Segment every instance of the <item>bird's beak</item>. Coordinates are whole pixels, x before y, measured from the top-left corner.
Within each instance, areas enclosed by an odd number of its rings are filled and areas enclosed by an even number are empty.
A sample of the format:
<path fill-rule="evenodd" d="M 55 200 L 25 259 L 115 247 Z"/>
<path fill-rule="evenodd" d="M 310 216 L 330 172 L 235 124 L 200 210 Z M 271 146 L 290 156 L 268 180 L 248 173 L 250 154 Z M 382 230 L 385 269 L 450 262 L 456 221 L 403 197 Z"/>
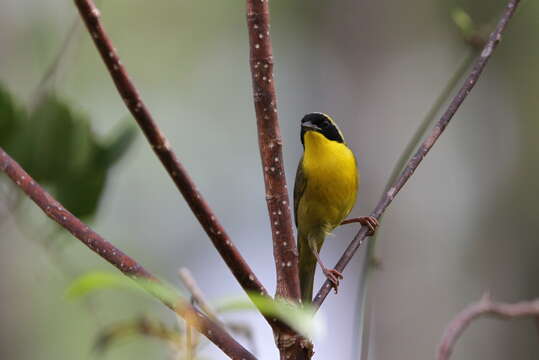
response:
<path fill-rule="evenodd" d="M 310 121 L 306 121 L 301 124 L 301 129 L 303 134 L 304 133 L 311 130 L 314 131 L 321 131 L 321 129 Z"/>

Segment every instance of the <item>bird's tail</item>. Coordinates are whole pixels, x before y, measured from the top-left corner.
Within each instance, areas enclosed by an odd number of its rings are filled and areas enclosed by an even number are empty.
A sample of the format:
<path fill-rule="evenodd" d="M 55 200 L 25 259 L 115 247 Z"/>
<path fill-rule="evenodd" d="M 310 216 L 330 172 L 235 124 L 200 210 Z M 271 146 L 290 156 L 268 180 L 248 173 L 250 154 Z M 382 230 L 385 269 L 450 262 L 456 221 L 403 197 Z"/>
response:
<path fill-rule="evenodd" d="M 308 304 L 312 302 L 313 292 L 313 287 L 314 279 L 317 263 L 316 258 L 313 253 L 309 245 L 308 239 L 300 234 L 298 234 L 299 265 L 299 270 L 301 293 L 302 300 L 303 304 Z"/>

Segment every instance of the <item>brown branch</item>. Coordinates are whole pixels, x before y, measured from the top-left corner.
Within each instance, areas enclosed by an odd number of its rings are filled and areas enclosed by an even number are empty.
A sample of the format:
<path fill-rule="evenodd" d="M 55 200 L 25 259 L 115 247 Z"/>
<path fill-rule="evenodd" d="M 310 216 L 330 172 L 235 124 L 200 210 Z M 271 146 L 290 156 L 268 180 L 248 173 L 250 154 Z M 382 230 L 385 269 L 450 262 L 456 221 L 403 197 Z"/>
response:
<path fill-rule="evenodd" d="M 300 294 L 298 260 L 298 253 L 293 231 L 290 202 L 288 194 L 282 154 L 282 142 L 278 119 L 273 66 L 272 45 L 270 35 L 269 0 L 247 0 L 247 23 L 249 36 L 250 56 L 250 67 L 252 80 L 254 104 L 257 121 L 259 147 L 265 184 L 266 198 L 272 235 L 274 259 L 276 270 L 276 296 L 289 299 L 296 302 L 300 302 Z M 274 330 L 276 342 L 279 349 L 281 359 L 292 360 L 306 359 L 312 356 L 312 345 L 289 328 L 280 327 Z"/>
<path fill-rule="evenodd" d="M 433 129 L 430 136 L 424 141 L 414 155 L 408 162 L 407 166 L 386 193 L 382 197 L 374 210 L 370 215 L 379 219 L 389 205 L 415 171 L 423 159 L 438 139 L 454 115 L 468 95 L 478 80 L 493 52 L 499 43 L 501 39 L 502 34 L 520 2 L 520 0 L 510 0 L 507 5 L 495 29 L 490 35 L 488 40 L 461 88 L 452 100 L 447 109 Z M 363 226 L 348 246 L 335 267 L 337 271 L 342 272 L 358 249 L 362 245 L 366 238 L 368 228 Z M 333 287 L 329 281 L 325 281 L 315 297 L 313 303 L 315 307 L 319 308 Z"/>
<path fill-rule="evenodd" d="M 483 316 L 493 316 L 505 319 L 510 319 L 522 317 L 532 317 L 535 321 L 539 313 L 539 300 L 524 302 L 520 302 L 512 304 L 506 303 L 499 303 L 492 300 L 489 294 L 485 294 L 478 302 L 470 305 L 458 314 L 447 326 L 442 336 L 441 342 L 438 348 L 437 355 L 437 360 L 449 360 L 456 343 L 462 334 L 473 321 Z"/>
<path fill-rule="evenodd" d="M 124 102 L 144 133 L 148 141 L 178 188 L 221 256 L 240 284 L 247 293 L 254 292 L 267 296 L 267 292 L 239 252 L 211 209 L 198 190 L 195 184 L 177 158 L 171 147 L 169 142 L 160 130 L 146 106 L 141 99 L 138 91 L 130 79 L 100 21 L 100 12 L 91 0 L 75 0 L 76 5 L 101 56 Z"/>
<path fill-rule="evenodd" d="M 277 113 L 276 96 L 274 82 L 272 47 L 269 29 L 269 1 L 257 0 L 247 0 L 247 22 L 249 35 L 250 55 L 250 65 L 252 80 L 254 103 L 257 121 L 259 145 L 262 163 L 266 194 L 266 199 L 272 231 L 273 244 L 277 283 L 276 296 L 299 301 L 300 295 L 297 249 L 292 226 L 292 219 L 284 169 L 282 150 L 282 142 Z"/>
<path fill-rule="evenodd" d="M 49 194 L 14 160 L 0 147 L 0 169 L 40 207 L 45 213 L 49 217 L 71 233 L 75 237 L 94 252 L 114 266 L 127 276 L 136 279 L 144 279 L 159 282 L 157 278 L 152 275 L 133 259 L 111 244 L 72 214 Z M 232 359 L 254 359 L 256 358 L 238 343 L 222 328 L 194 308 L 186 301 L 182 299 L 173 304 L 162 298 L 158 298 L 168 307 L 187 320 L 193 318 L 196 313 L 196 321 L 190 321 L 191 325 L 204 335 Z M 149 291 L 152 295 L 159 297 L 155 292 Z"/>

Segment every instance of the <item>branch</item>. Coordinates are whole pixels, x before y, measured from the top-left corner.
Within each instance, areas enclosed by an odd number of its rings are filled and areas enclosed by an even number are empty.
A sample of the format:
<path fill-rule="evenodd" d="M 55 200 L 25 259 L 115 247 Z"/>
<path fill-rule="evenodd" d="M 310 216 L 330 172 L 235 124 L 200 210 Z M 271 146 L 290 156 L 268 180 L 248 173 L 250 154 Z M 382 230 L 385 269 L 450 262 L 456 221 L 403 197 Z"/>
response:
<path fill-rule="evenodd" d="M 370 215 L 379 219 L 398 193 L 409 179 L 432 147 L 436 142 L 451 120 L 478 80 L 493 52 L 499 43 L 501 39 L 502 34 L 520 2 L 520 0 L 510 0 L 506 7 L 504 12 L 495 29 L 490 35 L 488 40 L 461 88 L 452 100 L 447 109 L 433 129 L 430 136 L 424 141 L 414 155 L 408 162 L 406 167 L 387 192 L 385 192 L 378 204 Z M 337 271 L 342 272 L 358 249 L 365 241 L 368 230 L 366 227 L 362 227 L 348 246 L 335 267 Z M 315 307 L 319 308 L 333 287 L 329 281 L 325 281 L 321 288 L 315 297 L 313 303 Z"/>
<path fill-rule="evenodd" d="M 91 0 L 75 0 L 76 5 L 101 56 L 124 102 L 144 133 L 153 150 L 164 166 L 179 190 L 223 259 L 239 283 L 247 293 L 254 292 L 267 296 L 267 291 L 257 278 L 249 266 L 241 255 L 209 206 L 197 189 L 195 184 L 177 158 L 171 147 L 169 142 L 160 130 L 140 96 L 138 91 L 130 79 L 100 21 L 100 12 Z"/>
<path fill-rule="evenodd" d="M 444 104 L 449 98 L 472 63 L 478 50 L 474 48 L 464 59 L 436 99 L 423 120 L 410 139 L 396 162 L 386 183 L 383 192 L 387 192 L 405 167 L 408 161 L 427 132 L 429 128 L 436 119 L 436 116 Z M 359 302 L 362 306 L 358 309 L 362 331 L 360 344 L 362 344 L 361 351 L 362 355 L 360 359 L 368 359 L 369 345 L 369 338 L 371 334 L 369 331 L 369 322 L 372 315 L 369 308 L 370 304 L 367 301 L 367 290 L 369 276 L 364 275 L 358 278 L 358 292 Z M 374 253 L 380 232 L 376 232 L 369 240 L 367 250 L 367 254 L 365 260 L 359 270 L 362 275 L 374 268 L 377 261 Z M 380 225 L 382 224 L 383 216 L 379 218 Z"/>
<path fill-rule="evenodd" d="M 276 295 L 298 301 L 300 296 L 297 247 L 293 232 L 292 219 L 284 169 L 282 151 L 282 142 L 277 113 L 276 96 L 274 84 L 272 47 L 269 29 L 269 1 L 257 0 L 247 0 L 247 22 L 249 35 L 250 55 L 250 65 L 252 80 L 254 103 L 257 121 L 259 146 L 262 163 L 266 194 L 266 199 L 271 225 L 277 282 Z"/>
<path fill-rule="evenodd" d="M 178 270 L 178 274 L 184 285 L 188 290 L 191 295 L 193 300 L 198 304 L 203 312 L 213 321 L 222 325 L 222 323 L 218 318 L 217 314 L 209 303 L 192 275 L 190 271 L 186 268 L 181 268 Z"/>
<path fill-rule="evenodd" d="M 67 210 L 28 175 L 24 169 L 0 147 L 0 169 L 40 207 L 45 213 L 49 217 L 67 230 L 89 248 L 127 276 L 136 279 L 146 279 L 160 283 L 158 279 L 151 274 L 133 259 L 100 236 Z M 187 301 L 180 299 L 178 303 L 172 304 L 164 299 L 159 298 L 164 304 L 188 321 L 226 354 L 233 359 L 254 359 L 256 358 L 238 343 L 223 329 L 194 308 Z M 148 291 L 154 296 L 159 297 L 154 292 Z M 193 321 L 193 314 L 196 314 L 196 321 Z"/>
<path fill-rule="evenodd" d="M 67 34 L 61 46 L 52 63 L 48 66 L 46 70 L 32 94 L 31 101 L 29 106 L 32 111 L 36 109 L 38 105 L 41 101 L 49 87 L 54 84 L 54 80 L 58 77 L 58 73 L 61 67 L 65 62 L 65 56 L 74 41 L 75 37 L 79 32 L 81 25 L 81 21 L 76 17 L 68 30 Z"/>
<path fill-rule="evenodd" d="M 539 300 L 511 304 L 505 303 L 499 303 L 492 300 L 489 294 L 484 294 L 480 301 L 469 306 L 458 314 L 447 326 L 442 336 L 441 342 L 438 348 L 437 355 L 437 360 L 449 360 L 457 341 L 467 327 L 475 320 L 483 316 L 495 316 L 504 319 L 510 319 L 522 317 L 531 317 L 535 320 L 539 314 Z"/>

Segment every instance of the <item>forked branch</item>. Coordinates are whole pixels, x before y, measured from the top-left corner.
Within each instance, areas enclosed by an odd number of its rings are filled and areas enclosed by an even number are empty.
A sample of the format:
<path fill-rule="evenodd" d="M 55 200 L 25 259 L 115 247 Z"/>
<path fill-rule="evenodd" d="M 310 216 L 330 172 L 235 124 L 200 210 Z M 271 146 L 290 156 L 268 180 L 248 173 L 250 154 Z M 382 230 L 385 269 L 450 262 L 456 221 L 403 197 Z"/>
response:
<path fill-rule="evenodd" d="M 155 153 L 162 163 L 179 190 L 225 262 L 237 280 L 246 292 L 254 292 L 267 296 L 267 291 L 255 275 L 235 246 L 216 216 L 198 190 L 195 184 L 173 151 L 168 140 L 160 130 L 148 109 L 142 100 L 137 89 L 130 79 L 120 60 L 116 50 L 112 44 L 101 23 L 99 11 L 91 0 L 75 0 L 76 5 L 83 20 L 124 102 L 142 130 Z"/>
<path fill-rule="evenodd" d="M 475 85 L 485 67 L 493 52 L 501 40 L 502 35 L 521 0 L 510 0 L 507 5 L 495 29 L 490 35 L 488 40 L 461 88 L 452 100 L 447 109 L 434 127 L 430 135 L 421 145 L 414 155 L 408 162 L 407 166 L 386 193 L 382 197 L 374 210 L 370 215 L 376 218 L 380 218 L 383 213 L 415 171 L 423 159 L 438 139 L 454 115 Z M 335 267 L 337 271 L 342 272 L 363 242 L 365 241 L 368 230 L 364 225 L 348 246 Z M 330 281 L 325 281 L 315 297 L 313 303 L 316 307 L 320 307 L 332 288 Z"/>
<path fill-rule="evenodd" d="M 159 282 L 159 280 L 143 268 L 140 264 L 117 248 L 68 211 L 27 174 L 22 167 L 0 147 L 0 169 L 44 211 L 46 215 L 68 231 L 94 252 L 128 276 L 135 279 L 144 279 Z M 257 359 L 238 343 L 221 327 L 191 306 L 186 300 L 180 298 L 176 303 L 171 303 L 162 297 L 158 299 L 187 321 L 217 346 L 232 359 Z M 149 291 L 152 295 L 158 297 L 156 293 Z"/>

